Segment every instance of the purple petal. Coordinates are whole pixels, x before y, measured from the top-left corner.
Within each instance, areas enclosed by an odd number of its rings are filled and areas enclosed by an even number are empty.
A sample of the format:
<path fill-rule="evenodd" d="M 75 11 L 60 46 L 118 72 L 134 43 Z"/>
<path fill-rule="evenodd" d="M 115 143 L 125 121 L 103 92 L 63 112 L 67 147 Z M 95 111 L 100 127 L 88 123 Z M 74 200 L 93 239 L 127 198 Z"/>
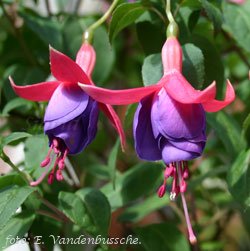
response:
<path fill-rule="evenodd" d="M 66 123 L 79 116 L 86 108 L 88 104 L 89 100 L 89 96 L 81 90 L 78 86 L 70 87 L 69 85 L 61 84 L 54 92 L 47 107 L 44 119 L 45 125 L 45 131 L 50 130 L 61 125 Z"/>
<path fill-rule="evenodd" d="M 181 140 L 183 141 L 167 141 L 175 147 L 181 150 L 182 150 L 199 154 L 201 155 L 205 146 L 205 142 L 192 142 L 185 140 Z"/>
<path fill-rule="evenodd" d="M 178 161 L 182 161 L 189 160 L 199 157 L 200 155 L 199 153 L 184 151 L 186 150 L 182 150 L 174 146 L 170 143 L 169 142 L 165 144 L 162 151 L 162 158 L 165 163 L 168 164 L 172 162 Z"/>
<path fill-rule="evenodd" d="M 200 135 L 194 138 L 190 139 L 188 139 L 188 141 L 193 142 L 206 142 L 207 138 L 206 136 L 205 129 Z"/>
<path fill-rule="evenodd" d="M 133 128 L 135 144 L 135 148 L 138 155 L 141 159 L 152 161 L 159 160 L 161 159 L 161 152 L 159 148 L 158 147 L 158 140 L 155 139 L 153 134 L 151 122 L 151 117 L 150 115 L 151 111 L 151 107 L 153 96 L 154 95 L 150 95 L 141 100 L 136 111 L 134 118 Z"/>
<path fill-rule="evenodd" d="M 205 112 L 200 104 L 182 104 L 176 101 L 169 97 L 164 88 L 162 88 L 160 92 L 156 95 L 155 95 L 152 106 L 151 115 L 152 125 L 155 137 L 161 134 L 166 138 L 169 136 L 176 139 L 180 138 L 184 138 L 191 139 L 198 137 L 204 131 L 205 125 Z"/>
<path fill-rule="evenodd" d="M 162 136 L 158 131 L 158 135 L 161 135 L 157 138 L 161 138 L 161 140 L 166 139 L 169 141 L 183 141 L 183 140 L 191 142 L 206 142 L 207 138 L 205 133 L 204 130 L 201 134 L 196 137 L 195 137 L 191 139 L 179 138 L 180 139 L 172 137 L 171 137 L 168 135 L 166 135 Z"/>
<path fill-rule="evenodd" d="M 97 130 L 97 124 L 99 111 L 97 102 L 91 100 L 88 105 L 87 109 L 79 116 L 76 118 L 51 130 L 46 131 L 46 135 L 47 134 L 51 142 L 53 138 L 57 137 L 62 139 L 69 150 L 69 154 L 75 154 L 80 152 L 89 144 L 90 144 L 95 137 Z"/>
<path fill-rule="evenodd" d="M 88 106 L 82 117 L 82 122 L 84 126 L 84 130 L 86 128 L 84 135 L 84 140 L 82 147 L 83 150 L 88 144 L 90 144 L 95 137 L 97 132 L 97 128 L 98 118 L 99 112 L 98 103 L 91 98 L 89 98 L 89 102 L 90 101 Z"/>
<path fill-rule="evenodd" d="M 80 116 L 76 118 L 51 130 L 46 131 L 46 133 L 50 140 L 50 144 L 52 141 L 54 137 L 62 139 L 69 150 L 69 153 L 72 154 L 78 153 L 81 149 L 80 148 L 84 135 L 84 130 L 83 124 L 81 118 L 81 116 Z"/>

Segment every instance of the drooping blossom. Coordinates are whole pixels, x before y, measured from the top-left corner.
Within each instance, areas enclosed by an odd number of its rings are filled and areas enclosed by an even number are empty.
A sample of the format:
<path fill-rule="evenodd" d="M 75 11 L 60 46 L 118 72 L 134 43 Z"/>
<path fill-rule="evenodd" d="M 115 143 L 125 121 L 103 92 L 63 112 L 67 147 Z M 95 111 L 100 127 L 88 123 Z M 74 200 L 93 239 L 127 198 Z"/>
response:
<path fill-rule="evenodd" d="M 125 144 L 125 136 L 119 119 L 112 107 L 107 104 L 99 103 L 87 95 L 76 83 L 83 82 L 89 85 L 94 85 L 91 76 L 95 64 L 96 56 L 94 49 L 90 44 L 84 42 L 77 54 L 75 62 L 65 55 L 58 51 L 50 47 L 50 59 L 51 71 L 56 80 L 53 81 L 24 86 L 17 86 L 10 76 L 10 80 L 12 87 L 18 96 L 33 101 L 49 101 L 44 118 L 44 133 L 48 136 L 50 148 L 46 157 L 41 163 L 41 167 L 46 167 L 46 171 L 42 175 L 37 181 L 31 183 L 31 185 L 37 185 L 45 178 L 53 158 L 54 153 L 56 156 L 54 165 L 48 177 L 48 181 L 51 185 L 55 177 L 59 181 L 63 179 L 62 171 L 65 166 L 65 159 L 68 154 L 76 154 L 80 152 L 90 144 L 95 137 L 97 130 L 97 125 L 99 108 L 106 114 L 120 135 L 122 146 Z"/>
<path fill-rule="evenodd" d="M 216 86 L 214 82 L 203 91 L 195 90 L 188 82 L 182 74 L 182 49 L 176 37 L 170 36 L 166 41 L 162 49 L 162 61 L 164 73 L 163 76 L 157 84 L 146 87 L 124 90 L 109 90 L 83 84 L 79 84 L 83 90 L 96 100 L 114 105 L 120 105 L 140 102 L 134 117 L 133 131 L 134 135 L 136 152 L 141 159 L 152 161 L 163 160 L 166 166 L 163 185 L 159 187 L 158 194 L 161 198 L 165 193 L 167 180 L 170 176 L 173 177 L 172 187 L 170 193 L 170 199 L 173 200 L 180 192 L 182 200 L 185 215 L 188 228 L 190 242 L 195 244 L 196 240 L 189 218 L 186 201 L 184 195 L 187 188 L 186 180 L 189 176 L 188 165 L 187 161 L 198 157 L 201 155 L 206 143 L 206 137 L 205 133 L 206 125 L 205 111 L 210 112 L 215 112 L 220 110 L 232 102 L 235 97 L 235 93 L 231 83 L 227 80 L 225 99 L 222 101 L 215 99 L 216 93 Z"/>

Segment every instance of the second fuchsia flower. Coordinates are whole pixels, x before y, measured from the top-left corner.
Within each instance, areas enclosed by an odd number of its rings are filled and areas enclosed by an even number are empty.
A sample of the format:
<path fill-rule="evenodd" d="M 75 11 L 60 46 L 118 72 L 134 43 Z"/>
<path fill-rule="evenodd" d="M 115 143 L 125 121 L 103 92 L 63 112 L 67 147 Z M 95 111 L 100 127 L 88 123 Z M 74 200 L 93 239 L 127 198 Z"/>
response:
<path fill-rule="evenodd" d="M 189 175 L 188 166 L 187 161 L 199 157 L 202 153 L 206 143 L 206 134 L 205 136 L 206 124 L 205 111 L 210 112 L 215 112 L 220 110 L 232 102 L 235 97 L 235 92 L 229 80 L 227 80 L 225 99 L 221 101 L 215 99 L 216 93 L 216 86 L 214 82 L 203 91 L 195 90 L 187 81 L 182 74 L 182 49 L 176 37 L 170 36 L 166 41 L 162 49 L 162 60 L 164 73 L 162 78 L 157 84 L 147 87 L 114 91 L 78 83 L 80 87 L 94 99 L 102 102 L 114 105 L 122 105 L 140 102 L 134 117 L 134 124 L 133 131 L 134 135 L 136 152 L 141 159 L 152 161 L 163 160 L 166 165 L 166 169 L 164 173 L 164 181 L 158 192 L 159 198 L 165 194 L 167 179 L 171 176 L 173 179 L 170 195 L 170 199 L 174 200 L 177 195 L 181 192 L 182 201 L 188 229 L 190 242 L 195 244 L 196 240 L 189 218 L 186 201 L 184 195 L 187 188 L 186 181 Z"/>
<path fill-rule="evenodd" d="M 146 87 L 124 90 L 109 90 L 79 83 L 79 86 L 94 99 L 103 102 L 114 105 L 122 105 L 140 102 L 134 118 L 134 129 L 135 145 L 138 156 L 143 159 L 152 161 L 162 159 L 167 164 L 177 161 L 186 161 L 200 156 L 206 143 L 205 129 L 206 125 L 205 116 L 205 111 L 210 112 L 215 112 L 220 110 L 232 102 L 235 97 L 235 92 L 229 80 L 227 82 L 225 99 L 222 101 L 215 99 L 216 93 L 216 86 L 214 82 L 203 91 L 195 90 L 187 81 L 182 74 L 182 50 L 178 41 L 174 36 L 167 39 L 162 50 L 162 59 L 164 74 L 160 81 L 157 84 Z"/>
<path fill-rule="evenodd" d="M 44 179 L 50 166 L 53 152 L 56 156 L 56 160 L 47 180 L 51 184 L 55 178 L 59 181 L 63 179 L 62 172 L 65 165 L 64 161 L 68 154 L 76 154 L 80 152 L 90 144 L 95 137 L 97 130 L 97 125 L 99 108 L 106 114 L 120 135 L 122 147 L 125 143 L 125 136 L 119 119 L 112 107 L 108 104 L 98 103 L 90 97 L 78 86 L 78 82 L 83 82 L 89 85 L 94 85 L 91 76 L 95 64 L 96 56 L 94 49 L 90 44 L 84 42 L 77 54 L 75 62 L 65 55 L 50 47 L 50 57 L 51 71 L 56 80 L 48 82 L 44 82 L 32 85 L 24 86 L 17 86 L 10 77 L 11 84 L 16 94 L 23 98 L 33 101 L 49 101 L 44 118 L 44 133 L 48 136 L 50 149 L 45 159 L 41 164 L 41 167 L 46 167 L 46 170 L 40 178 L 36 181 L 31 183 L 31 185 L 37 185 Z"/>

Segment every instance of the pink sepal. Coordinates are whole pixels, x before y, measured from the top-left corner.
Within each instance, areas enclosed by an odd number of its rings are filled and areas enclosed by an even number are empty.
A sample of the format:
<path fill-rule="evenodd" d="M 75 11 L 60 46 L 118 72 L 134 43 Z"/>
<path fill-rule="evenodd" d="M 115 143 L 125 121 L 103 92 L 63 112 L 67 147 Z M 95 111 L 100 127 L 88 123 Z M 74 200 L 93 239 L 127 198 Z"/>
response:
<path fill-rule="evenodd" d="M 165 84 L 164 86 L 167 92 L 172 98 L 181 103 L 191 104 L 192 103 L 200 103 L 207 102 L 214 99 L 216 94 L 216 86 L 214 81 L 212 84 L 202 91 L 194 89 L 189 83 L 182 75 L 181 73 L 175 70 L 172 71 L 170 71 L 167 75 L 162 78 L 162 81 L 166 83 Z"/>
<path fill-rule="evenodd" d="M 150 85 L 151 86 L 137 88 L 121 90 L 111 90 L 85 84 L 79 83 L 78 84 L 85 92 L 95 100 L 102 103 L 114 105 L 125 105 L 138 102 L 144 97 L 149 95 L 154 92 L 158 91 L 162 88 L 162 84 L 161 80 L 158 84 Z"/>
<path fill-rule="evenodd" d="M 51 97 L 56 88 L 58 87 L 60 83 L 58 81 L 44 82 L 38 83 L 33 85 L 19 86 L 16 85 L 11 77 L 9 77 L 10 82 L 13 89 L 17 95 L 25 99 L 32 101 L 48 101 Z"/>
<path fill-rule="evenodd" d="M 99 106 L 102 111 L 103 111 L 110 121 L 111 123 L 117 131 L 119 135 L 120 139 L 121 145 L 122 150 L 125 151 L 126 143 L 126 139 L 124 131 L 120 120 L 118 116 L 114 110 L 111 105 L 103 104 L 104 103 L 99 103 Z"/>
<path fill-rule="evenodd" d="M 91 75 L 94 68 L 95 63 L 96 59 L 96 54 L 94 48 L 88 43 L 83 43 L 81 47 L 77 53 L 76 60 L 76 62 L 87 75 L 89 76 Z"/>
<path fill-rule="evenodd" d="M 231 103 L 235 98 L 235 92 L 233 87 L 229 80 L 227 80 L 227 85 L 226 90 L 225 99 L 221 101 L 222 100 L 216 100 L 214 99 L 210 101 L 203 103 L 202 104 L 205 111 L 210 112 L 216 112 L 222 109 Z"/>
<path fill-rule="evenodd" d="M 77 64 L 71 59 L 62 53 L 58 51 L 51 47 L 50 48 L 50 57 L 51 71 L 54 77 L 58 80 L 62 82 L 65 82 L 73 84 L 77 84 L 78 82 L 82 82 L 88 84 L 89 84 L 90 80 L 89 78 L 79 65 Z"/>

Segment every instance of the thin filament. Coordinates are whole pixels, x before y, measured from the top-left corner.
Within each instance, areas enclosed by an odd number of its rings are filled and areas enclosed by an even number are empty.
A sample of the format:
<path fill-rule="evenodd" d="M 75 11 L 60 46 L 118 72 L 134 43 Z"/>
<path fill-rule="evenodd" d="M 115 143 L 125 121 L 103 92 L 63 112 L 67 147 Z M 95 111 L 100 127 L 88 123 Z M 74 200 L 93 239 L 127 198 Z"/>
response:
<path fill-rule="evenodd" d="M 35 181 L 30 182 L 30 186 L 36 186 L 42 182 L 46 176 L 48 172 L 49 166 L 48 164 L 46 167 L 46 169 L 39 178 L 40 179 L 38 179 Z"/>
<path fill-rule="evenodd" d="M 181 195 L 182 201 L 185 217 L 186 222 L 188 230 L 189 238 L 189 240 L 191 244 L 195 244 L 197 241 L 196 237 L 193 231 L 189 215 L 186 201 L 185 197 L 183 192 L 181 192 Z M 178 166 L 178 170 L 179 182 L 181 183 L 182 176 L 182 172 L 181 167 L 182 163 L 180 162 Z"/>

